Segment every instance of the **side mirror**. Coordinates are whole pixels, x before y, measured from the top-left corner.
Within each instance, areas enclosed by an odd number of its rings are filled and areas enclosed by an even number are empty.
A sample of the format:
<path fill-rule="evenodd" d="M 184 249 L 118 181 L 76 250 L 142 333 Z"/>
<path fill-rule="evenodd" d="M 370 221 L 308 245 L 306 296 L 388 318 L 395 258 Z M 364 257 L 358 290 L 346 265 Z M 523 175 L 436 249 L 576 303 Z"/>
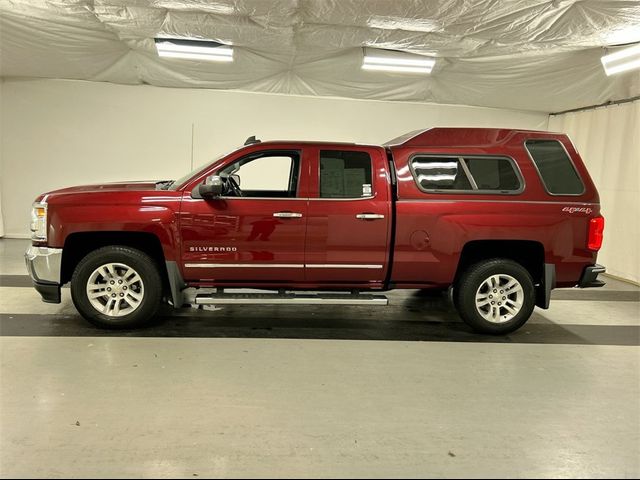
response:
<path fill-rule="evenodd" d="M 199 194 L 204 198 L 213 198 L 218 197 L 222 195 L 223 189 L 223 182 L 221 177 L 217 175 L 212 175 L 207 177 L 205 181 L 199 185 Z"/>

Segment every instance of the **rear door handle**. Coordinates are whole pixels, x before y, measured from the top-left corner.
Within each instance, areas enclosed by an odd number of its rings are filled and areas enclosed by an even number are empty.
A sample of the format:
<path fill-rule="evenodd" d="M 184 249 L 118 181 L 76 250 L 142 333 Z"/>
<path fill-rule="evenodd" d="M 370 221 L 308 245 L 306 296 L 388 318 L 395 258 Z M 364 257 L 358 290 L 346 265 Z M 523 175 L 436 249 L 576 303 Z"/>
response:
<path fill-rule="evenodd" d="M 274 214 L 273 212 L 273 217 L 282 218 L 301 218 L 302 214 L 301 213 L 293 212 L 275 212 Z"/>
<path fill-rule="evenodd" d="M 361 214 L 356 214 L 356 218 L 359 219 L 364 220 L 368 220 L 383 219 L 386 217 L 382 214 L 364 213 L 359 213 Z"/>

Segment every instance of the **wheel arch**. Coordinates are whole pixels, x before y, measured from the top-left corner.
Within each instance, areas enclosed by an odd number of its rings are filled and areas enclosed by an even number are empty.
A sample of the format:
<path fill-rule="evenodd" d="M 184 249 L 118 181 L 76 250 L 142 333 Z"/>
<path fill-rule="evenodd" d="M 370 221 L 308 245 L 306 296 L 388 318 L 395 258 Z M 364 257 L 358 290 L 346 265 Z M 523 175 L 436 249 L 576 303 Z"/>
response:
<path fill-rule="evenodd" d="M 156 260 L 165 288 L 168 284 L 168 278 L 164 252 L 159 238 L 155 234 L 147 232 L 125 231 L 93 231 L 91 232 L 76 232 L 67 236 L 64 243 L 61 267 L 61 284 L 65 284 L 70 280 L 77 265 L 87 254 L 102 247 L 119 245 L 134 248 L 144 252 Z"/>
<path fill-rule="evenodd" d="M 530 240 L 474 240 L 466 243 L 462 250 L 454 279 L 454 285 L 458 283 L 461 275 L 471 266 L 481 261 L 496 258 L 502 258 L 512 260 L 523 266 L 531 274 L 536 291 L 536 305 L 542 308 L 548 308 L 551 289 L 555 288 L 555 265 L 545 263 L 545 248 L 541 242 Z"/>

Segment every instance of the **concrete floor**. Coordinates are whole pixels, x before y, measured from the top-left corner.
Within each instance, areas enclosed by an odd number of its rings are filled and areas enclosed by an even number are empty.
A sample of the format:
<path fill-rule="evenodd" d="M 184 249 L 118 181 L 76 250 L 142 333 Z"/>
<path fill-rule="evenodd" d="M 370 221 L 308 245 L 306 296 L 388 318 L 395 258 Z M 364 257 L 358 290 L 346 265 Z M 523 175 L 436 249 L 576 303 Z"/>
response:
<path fill-rule="evenodd" d="M 471 334 L 444 298 L 413 291 L 391 293 L 391 307 L 312 308 L 270 307 L 234 307 L 208 312 L 192 310 L 164 311 L 163 321 L 155 327 L 126 332 L 103 332 L 88 325 L 76 313 L 65 288 L 62 305 L 44 305 L 26 280 L 22 257 L 26 241 L 0 239 L 0 477 L 28 477 L 298 477 L 572 477 L 638 478 L 640 467 L 640 288 L 611 279 L 603 290 L 556 290 L 550 311 L 538 310 L 524 329 L 503 338 Z"/>

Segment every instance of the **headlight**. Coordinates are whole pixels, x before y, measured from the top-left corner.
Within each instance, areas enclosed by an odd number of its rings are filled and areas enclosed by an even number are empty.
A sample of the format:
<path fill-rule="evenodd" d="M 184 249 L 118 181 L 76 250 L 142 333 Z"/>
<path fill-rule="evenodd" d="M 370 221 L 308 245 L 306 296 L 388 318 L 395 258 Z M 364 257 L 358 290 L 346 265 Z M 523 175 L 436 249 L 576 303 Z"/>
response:
<path fill-rule="evenodd" d="M 31 236 L 32 240 L 43 241 L 47 240 L 47 203 L 34 203 L 32 208 L 31 217 L 31 223 L 30 227 L 32 234 Z"/>

